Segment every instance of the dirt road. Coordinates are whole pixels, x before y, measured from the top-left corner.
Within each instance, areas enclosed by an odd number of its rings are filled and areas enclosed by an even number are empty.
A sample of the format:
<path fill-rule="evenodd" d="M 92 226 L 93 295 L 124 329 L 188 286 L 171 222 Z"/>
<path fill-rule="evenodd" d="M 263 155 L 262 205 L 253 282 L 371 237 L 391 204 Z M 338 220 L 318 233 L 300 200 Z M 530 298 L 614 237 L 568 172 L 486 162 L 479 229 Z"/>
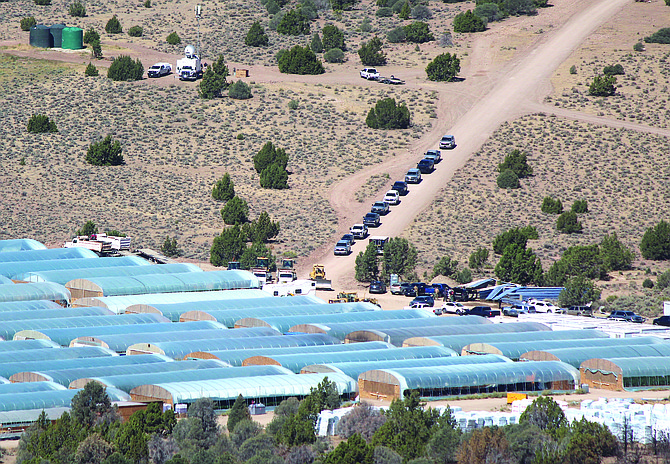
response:
<path fill-rule="evenodd" d="M 631 0 L 603 0 L 595 2 L 579 2 L 574 4 L 575 11 L 562 26 L 546 33 L 536 45 L 527 50 L 506 66 L 494 77 L 489 74 L 482 85 L 493 85 L 490 91 L 486 93 L 447 130 L 455 135 L 458 146 L 452 150 L 443 150 L 443 160 L 432 174 L 425 175 L 420 185 L 410 185 L 410 192 L 398 206 L 394 206 L 391 213 L 382 219 L 381 227 L 371 230 L 372 235 L 399 236 L 424 209 L 430 205 L 441 189 L 494 132 L 505 121 L 535 110 L 538 102 L 552 90 L 548 79 L 558 66 L 595 30 L 624 7 Z M 360 205 L 353 199 L 354 189 L 373 173 L 388 172 L 396 179 L 401 178 L 405 170 L 412 165 L 406 156 L 353 175 L 331 189 L 331 204 L 335 208 L 343 233 L 352 223 L 359 222 L 370 205 Z M 307 262 L 320 262 L 324 264 L 335 288 L 354 288 L 356 284 L 353 274 L 356 255 L 365 248 L 367 241 L 360 241 L 354 245 L 352 254 L 347 257 L 335 257 L 332 253 L 332 244 L 315 254 Z M 442 133 L 447 131 L 443 121 L 417 143 L 412 151 L 419 154 L 430 148 L 437 148 L 437 143 Z M 441 90 L 437 111 L 439 120 L 446 120 L 452 108 L 446 91 Z M 477 95 L 477 71 L 466 73 L 466 81 L 471 80 L 475 83 L 470 94 Z M 414 155 L 416 162 L 421 157 Z"/>

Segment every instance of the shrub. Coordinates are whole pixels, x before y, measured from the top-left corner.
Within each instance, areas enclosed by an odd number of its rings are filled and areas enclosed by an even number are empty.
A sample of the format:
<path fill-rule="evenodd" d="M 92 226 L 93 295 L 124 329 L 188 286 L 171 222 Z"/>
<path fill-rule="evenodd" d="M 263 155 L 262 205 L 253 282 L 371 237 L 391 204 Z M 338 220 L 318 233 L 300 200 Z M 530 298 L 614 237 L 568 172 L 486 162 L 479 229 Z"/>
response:
<path fill-rule="evenodd" d="M 48 116 L 40 114 L 33 114 L 29 120 L 27 126 L 27 131 L 31 133 L 46 133 L 48 132 L 53 133 L 58 132 L 55 122 L 50 120 Z"/>
<path fill-rule="evenodd" d="M 666 6 L 670 6 L 670 0 L 665 0 L 665 2 Z"/>
<path fill-rule="evenodd" d="M 34 3 L 37 5 L 44 6 L 51 5 L 51 0 L 34 0 Z"/>
<path fill-rule="evenodd" d="M 269 0 L 266 4 L 266 8 L 267 10 L 270 15 L 276 15 L 281 9 L 280 7 L 275 0 Z"/>
<path fill-rule="evenodd" d="M 458 261 L 448 256 L 444 256 L 434 265 L 432 273 L 433 278 L 440 275 L 448 277 L 454 276 L 458 270 Z"/>
<path fill-rule="evenodd" d="M 549 214 L 561 214 L 563 211 L 563 207 L 562 203 L 559 199 L 555 200 L 552 198 L 547 196 L 543 200 L 541 207 L 541 212 Z"/>
<path fill-rule="evenodd" d="M 459 284 L 463 284 L 468 283 L 472 281 L 472 273 L 470 269 L 468 268 L 464 268 L 456 273 L 454 277 L 454 278 Z"/>
<path fill-rule="evenodd" d="M 581 232 L 583 228 L 582 223 L 578 221 L 577 214 L 571 211 L 562 213 L 557 219 L 556 227 L 559 232 L 568 234 L 577 233 Z"/>
<path fill-rule="evenodd" d="M 410 113 L 405 103 L 401 103 L 397 106 L 394 98 L 385 98 L 377 102 L 374 108 L 371 108 L 366 119 L 366 124 L 373 129 L 404 129 L 409 127 L 410 123 Z"/>
<path fill-rule="evenodd" d="M 88 76 L 98 76 L 99 74 L 99 72 L 96 67 L 90 61 L 85 70 L 85 75 Z"/>
<path fill-rule="evenodd" d="M 105 30 L 106 32 L 110 34 L 122 33 L 122 27 L 116 15 L 115 15 L 106 23 Z"/>
<path fill-rule="evenodd" d="M 219 55 L 216 61 L 207 69 L 199 86 L 198 92 L 201 99 L 211 99 L 220 97 L 222 93 L 228 86 L 227 77 L 229 73 L 228 67 L 225 65 L 225 61 L 222 55 Z"/>
<path fill-rule="evenodd" d="M 325 25 L 322 30 L 322 40 L 324 52 L 333 49 L 339 49 L 342 51 L 346 49 L 343 32 L 340 29 L 333 25 Z"/>
<path fill-rule="evenodd" d="M 151 0 L 145 0 L 143 4 L 144 7 L 147 8 L 151 8 L 152 4 L 151 5 Z"/>
<path fill-rule="evenodd" d="M 22 19 L 21 18 L 20 25 L 21 30 L 25 31 L 29 31 L 31 27 L 35 26 L 37 24 L 35 18 L 33 17 L 26 17 Z"/>
<path fill-rule="evenodd" d="M 640 248 L 642 255 L 645 259 L 660 260 L 666 260 L 670 259 L 670 223 L 663 220 L 655 226 L 648 228 L 644 234 L 640 244 Z"/>
<path fill-rule="evenodd" d="M 504 18 L 504 16 L 496 3 L 485 3 L 483 4 L 478 4 L 474 10 L 474 14 L 488 22 L 498 21 Z"/>
<path fill-rule="evenodd" d="M 398 27 L 393 29 L 387 33 L 387 40 L 391 43 L 400 43 L 406 41 L 406 32 L 404 27 Z"/>
<path fill-rule="evenodd" d="M 315 32 L 312 37 L 310 45 L 310 49 L 315 53 L 321 53 L 324 51 L 324 47 L 321 39 L 318 32 Z"/>
<path fill-rule="evenodd" d="M 272 164 L 277 164 L 285 169 L 288 162 L 288 156 L 283 148 L 275 148 L 272 142 L 267 142 L 253 158 L 255 171 L 260 174 L 262 171 Z"/>
<path fill-rule="evenodd" d="M 499 174 L 497 178 L 496 182 L 499 188 L 508 189 L 515 189 L 520 188 L 520 184 L 519 179 L 515 172 L 511 169 L 506 169 Z"/>
<path fill-rule="evenodd" d="M 361 48 L 357 51 L 362 64 L 366 66 L 374 66 L 385 65 L 387 61 L 385 54 L 381 52 L 382 44 L 381 40 L 377 37 L 373 37 L 370 41 L 361 43 Z"/>
<path fill-rule="evenodd" d="M 496 236 L 492 243 L 493 248 L 495 253 L 501 255 L 507 246 L 511 244 L 518 245 L 523 248 L 525 248 L 528 240 L 535 240 L 539 238 L 536 228 L 532 226 L 529 226 L 525 228 L 516 228 L 510 229 Z"/>
<path fill-rule="evenodd" d="M 663 28 L 649 36 L 644 38 L 644 42 L 649 43 L 670 44 L 670 28 Z"/>
<path fill-rule="evenodd" d="M 605 235 L 601 241 L 600 246 L 600 254 L 606 270 L 609 271 L 626 270 L 631 269 L 632 262 L 635 256 L 633 252 L 626 247 L 618 238 L 615 232 L 611 235 Z"/>
<path fill-rule="evenodd" d="M 307 47 L 302 47 L 297 45 L 289 50 L 284 51 L 278 61 L 280 72 L 290 74 L 298 74 L 302 75 L 309 74 L 313 75 L 325 73 L 325 71 L 321 62 L 317 59 L 315 54 Z"/>
<path fill-rule="evenodd" d="M 293 110 L 297 110 L 299 108 L 299 104 L 297 100 L 290 100 L 288 104 L 289 109 Z"/>
<path fill-rule="evenodd" d="M 252 93 L 250 87 L 244 81 L 238 80 L 238 81 L 230 85 L 229 90 L 229 97 L 235 99 L 248 99 L 252 98 Z"/>
<path fill-rule="evenodd" d="M 132 26 L 128 31 L 128 35 L 132 37 L 142 37 L 143 35 L 143 28 L 140 26 Z"/>
<path fill-rule="evenodd" d="M 360 31 L 363 32 L 367 33 L 372 31 L 372 26 L 370 22 L 370 18 L 367 17 L 363 19 L 359 28 Z"/>
<path fill-rule="evenodd" d="M 271 164 L 260 173 L 260 184 L 262 188 L 279 189 L 288 189 L 288 173 L 285 168 L 278 164 Z"/>
<path fill-rule="evenodd" d="M 341 11 L 346 10 L 350 10 L 355 4 L 359 2 L 359 0 L 331 0 L 331 5 L 333 10 L 339 10 Z"/>
<path fill-rule="evenodd" d="M 527 154 L 517 149 L 515 149 L 506 155 L 502 163 L 498 165 L 498 171 L 501 172 L 507 169 L 513 170 L 519 179 L 531 176 L 533 173 L 532 167 L 529 166 L 527 160 Z"/>
<path fill-rule="evenodd" d="M 583 214 L 588 212 L 588 205 L 586 200 L 576 200 L 573 204 L 571 208 L 572 211 L 578 214 Z"/>
<path fill-rule="evenodd" d="M 180 38 L 176 32 L 172 32 L 167 36 L 166 41 L 168 44 L 173 45 L 177 45 L 181 43 L 181 39 Z"/>
<path fill-rule="evenodd" d="M 403 20 L 408 20 L 410 16 L 411 10 L 410 5 L 409 7 L 409 2 L 405 1 L 402 5 L 402 6 L 399 13 L 399 18 Z"/>
<path fill-rule="evenodd" d="M 248 217 L 249 209 L 246 201 L 235 195 L 233 198 L 229 200 L 221 211 L 222 218 L 225 224 L 230 225 L 239 225 L 248 222 Z"/>
<path fill-rule="evenodd" d="M 95 40 L 91 41 L 90 45 L 91 45 L 92 54 L 93 58 L 98 59 L 102 58 L 102 50 L 99 38 Z"/>
<path fill-rule="evenodd" d="M 97 166 L 113 166 L 125 164 L 122 154 L 122 149 L 120 142 L 112 139 L 111 135 L 107 135 L 101 142 L 95 142 L 90 145 L 85 158 L 85 161 L 89 164 Z"/>
<path fill-rule="evenodd" d="M 182 250 L 178 246 L 176 237 L 171 238 L 167 235 L 166 238 L 162 245 L 161 244 L 160 250 L 162 254 L 168 257 L 178 257 L 182 254 Z"/>
<path fill-rule="evenodd" d="M 432 19 L 433 15 L 430 9 L 426 6 L 421 4 L 415 6 L 411 11 L 411 18 L 418 20 L 427 20 Z"/>
<path fill-rule="evenodd" d="M 654 284 L 652 280 L 648 278 L 646 278 L 643 282 L 643 288 L 645 288 L 652 289 L 654 286 Z"/>
<path fill-rule="evenodd" d="M 310 19 L 300 11 L 295 9 L 287 12 L 282 18 L 277 26 L 277 32 L 280 34 L 297 36 L 300 35 L 306 35 L 310 33 Z"/>
<path fill-rule="evenodd" d="M 245 38 L 245 45 L 255 47 L 267 46 L 269 43 L 269 39 L 267 35 L 260 24 L 257 20 L 251 27 L 247 34 Z"/>
<path fill-rule="evenodd" d="M 310 0 L 304 0 L 300 6 L 300 10 L 310 21 L 314 20 L 318 18 L 317 8 L 315 4 Z"/>
<path fill-rule="evenodd" d="M 535 15 L 537 12 L 536 7 L 533 0 L 504 0 L 501 4 L 503 9 L 507 15 Z"/>
<path fill-rule="evenodd" d="M 86 15 L 86 10 L 84 6 L 81 2 L 78 1 L 74 3 L 69 5 L 68 10 L 69 15 L 75 17 L 85 17 Z"/>
<path fill-rule="evenodd" d="M 83 43 L 88 44 L 92 43 L 94 41 L 99 41 L 100 37 L 98 33 L 91 26 L 84 34 L 83 39 Z"/>
<path fill-rule="evenodd" d="M 637 42 L 633 47 L 634 51 L 641 52 L 645 50 L 645 47 L 643 43 L 641 42 Z"/>
<path fill-rule="evenodd" d="M 611 96 L 615 94 L 616 90 L 615 83 L 616 85 L 616 77 L 608 75 L 596 75 L 593 80 L 589 87 L 589 95 L 594 96 Z"/>
<path fill-rule="evenodd" d="M 622 65 L 620 64 L 615 64 L 617 65 L 613 65 L 605 66 L 603 69 L 603 74 L 608 75 L 624 75 L 625 73 Z"/>
<path fill-rule="evenodd" d="M 453 22 L 454 32 L 464 33 L 479 32 L 486 30 L 486 25 L 481 17 L 475 15 L 473 11 L 468 10 L 465 12 L 460 13 L 454 18 Z"/>
<path fill-rule="evenodd" d="M 561 307 L 587 305 L 600 299 L 601 292 L 592 281 L 583 276 L 577 276 L 569 278 L 565 283 L 563 289 L 559 295 L 558 302 Z"/>
<path fill-rule="evenodd" d="M 435 40 L 433 35 L 430 31 L 429 26 L 426 22 L 416 21 L 404 27 L 407 41 L 413 43 L 423 43 Z"/>
<path fill-rule="evenodd" d="M 324 55 L 324 60 L 329 63 L 344 63 L 345 55 L 343 51 L 337 48 L 334 48 L 327 51 Z"/>
<path fill-rule="evenodd" d="M 229 173 L 225 173 L 223 177 L 216 183 L 212 190 L 212 195 L 213 199 L 220 201 L 227 202 L 235 196 L 234 185 Z"/>
<path fill-rule="evenodd" d="M 478 249 L 470 254 L 468 266 L 472 269 L 482 269 L 487 261 L 489 256 L 489 250 L 485 248 L 479 247 Z"/>
<path fill-rule="evenodd" d="M 572 76 L 573 75 L 577 74 L 577 69 L 575 65 L 573 65 L 569 68 L 569 72 Z"/>
<path fill-rule="evenodd" d="M 394 13 L 392 9 L 388 7 L 381 7 L 376 11 L 375 15 L 378 17 L 392 17 Z"/>
<path fill-rule="evenodd" d="M 437 56 L 426 66 L 426 72 L 429 80 L 434 81 L 451 82 L 460 71 L 460 60 L 457 58 L 455 52 L 453 56 L 449 53 L 445 53 Z"/>
<path fill-rule="evenodd" d="M 657 278 L 656 287 L 661 290 L 666 288 L 670 286 L 670 270 L 660 274 Z"/>
<path fill-rule="evenodd" d="M 133 61 L 131 57 L 123 55 L 121 55 L 113 60 L 108 70 L 107 77 L 115 81 L 133 81 L 142 79 L 144 72 L 144 67 L 139 59 Z"/>

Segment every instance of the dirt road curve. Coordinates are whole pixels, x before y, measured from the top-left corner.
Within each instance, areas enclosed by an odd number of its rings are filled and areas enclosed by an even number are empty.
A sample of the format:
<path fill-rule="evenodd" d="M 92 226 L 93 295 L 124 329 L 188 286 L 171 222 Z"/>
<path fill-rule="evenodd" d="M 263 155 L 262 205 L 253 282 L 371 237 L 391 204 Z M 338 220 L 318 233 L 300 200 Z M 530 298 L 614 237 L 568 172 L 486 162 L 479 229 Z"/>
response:
<path fill-rule="evenodd" d="M 440 190 L 452 177 L 455 171 L 464 165 L 469 157 L 479 149 L 482 145 L 504 121 L 538 109 L 538 104 L 551 90 L 549 78 L 555 70 L 591 33 L 619 11 L 632 0 L 602 0 L 595 2 L 576 2 L 574 12 L 562 26 L 546 33 L 538 44 L 522 53 L 500 73 L 490 91 L 481 96 L 468 111 L 463 114 L 448 131 L 456 136 L 458 146 L 452 151 L 443 151 L 443 160 L 432 174 L 424 176 L 422 184 L 410 186 L 410 192 L 400 205 L 394 207 L 378 229 L 372 229 L 372 235 L 398 236 L 433 200 Z M 369 205 L 359 205 L 353 199 L 354 187 L 373 173 L 388 172 L 397 179 L 411 164 L 411 160 L 418 161 L 419 157 L 410 155 L 393 161 L 356 174 L 332 188 L 331 203 L 337 212 L 342 232 L 354 222 L 360 222 Z M 355 288 L 353 272 L 356 255 L 365 248 L 367 241 L 361 241 L 354 245 L 352 254 L 347 257 L 336 257 L 332 255 L 332 244 L 312 256 L 307 262 L 321 262 L 326 266 L 328 278 L 332 279 L 334 288 Z M 429 148 L 435 148 L 444 127 L 438 122 L 437 128 L 418 141 L 413 151 L 420 153 Z M 450 103 L 445 91 L 441 91 L 437 112 L 440 119 L 448 115 Z"/>

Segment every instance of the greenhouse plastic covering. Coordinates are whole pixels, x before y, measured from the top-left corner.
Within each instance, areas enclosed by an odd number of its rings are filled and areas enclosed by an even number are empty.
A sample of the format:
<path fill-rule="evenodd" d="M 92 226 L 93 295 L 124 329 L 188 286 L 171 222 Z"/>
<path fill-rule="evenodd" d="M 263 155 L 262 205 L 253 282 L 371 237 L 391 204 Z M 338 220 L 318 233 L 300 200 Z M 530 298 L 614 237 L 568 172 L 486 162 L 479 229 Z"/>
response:
<path fill-rule="evenodd" d="M 78 368 L 59 370 L 45 370 L 32 372 L 43 377 L 48 380 L 67 387 L 75 380 L 89 377 L 110 376 L 127 376 L 138 374 L 156 375 L 162 373 L 169 375 L 180 371 L 204 369 L 230 369 L 222 361 L 212 360 L 187 361 L 179 362 L 151 362 L 156 360 L 150 359 L 146 359 L 150 362 L 146 362 L 116 366 L 95 366 L 84 368 Z M 145 358 L 145 356 L 131 356 L 128 358 Z M 16 381 L 15 377 L 9 380 Z M 85 386 L 80 384 L 79 389 Z"/>
<path fill-rule="evenodd" d="M 47 309 L 6 312 L 0 312 L 0 325 L 7 321 L 15 321 L 40 319 L 67 318 L 93 316 L 114 315 L 110 311 L 104 308 L 96 307 L 70 308 L 61 308 L 59 309 Z"/>
<path fill-rule="evenodd" d="M 458 328 L 471 325 L 491 325 L 491 322 L 485 318 L 477 316 L 463 316 L 459 317 L 443 317 L 412 319 L 364 321 L 344 322 L 339 322 L 320 324 L 298 324 L 291 329 L 292 332 L 299 332 L 305 330 L 309 332 L 318 331 L 322 331 L 343 341 L 348 333 L 360 330 L 381 330 L 401 328 L 406 329 L 418 327 L 439 327 L 448 326 Z"/>
<path fill-rule="evenodd" d="M 152 333 L 172 332 L 182 330 L 226 329 L 226 327 L 214 321 L 198 321 L 179 323 L 163 323 L 157 324 L 158 321 L 149 321 L 152 323 L 139 323 L 132 325 L 116 325 L 92 327 L 80 327 L 32 330 L 17 332 L 15 338 L 21 337 L 34 338 L 43 338 L 52 340 L 62 346 L 69 346 L 72 340 L 77 338 L 86 336 L 93 337 L 121 334 Z M 182 327 L 175 324 L 184 324 Z"/>
<path fill-rule="evenodd" d="M 0 377 L 0 384 L 7 384 L 12 383 L 9 380 L 4 377 Z"/>
<path fill-rule="evenodd" d="M 577 339 L 600 338 L 609 338 L 609 335 L 599 331 L 591 329 L 586 329 L 582 330 L 533 331 L 524 332 L 500 333 L 494 333 L 470 335 L 458 335 L 423 337 L 418 337 L 415 339 L 405 341 L 405 345 L 414 346 L 421 345 L 432 342 L 439 345 L 448 347 L 460 353 L 462 348 L 472 343 L 516 342 L 520 342 L 540 340 L 556 340 Z M 522 323 L 525 324 L 537 324 L 535 323 Z"/>
<path fill-rule="evenodd" d="M 28 362 L 0 364 L 0 375 L 8 378 L 20 372 L 35 372 L 84 368 L 100 366 L 107 366 L 111 367 L 124 366 L 139 364 L 174 362 L 175 361 L 162 355 L 152 354 L 133 356 L 114 356 L 108 355 L 112 352 L 106 349 L 107 356 L 95 357 L 84 357 L 64 359 L 43 359 Z"/>
<path fill-rule="evenodd" d="M 76 358 L 95 357 L 118 356 L 113 352 L 105 348 L 95 347 L 83 347 L 79 348 L 49 348 L 28 350 L 12 351 L 3 352 L 0 358 L 0 366 L 10 364 L 46 360 L 72 359 Z M 3 371 L 1 375 L 5 376 Z"/>
<path fill-rule="evenodd" d="M 336 363 L 316 364 L 305 366 L 305 372 L 317 372 L 321 373 L 336 372 L 340 372 L 357 380 L 360 374 L 367 371 L 377 369 L 392 369 L 410 367 L 417 367 L 444 366 L 467 364 L 468 365 L 497 363 L 500 362 L 514 362 L 507 358 L 497 355 L 482 355 L 477 356 L 437 357 L 433 358 L 411 359 L 388 360 L 365 362 L 348 362 Z"/>
<path fill-rule="evenodd" d="M 147 266 L 152 264 L 148 261 L 136 256 L 125 256 L 121 257 L 108 257 L 93 259 L 89 258 L 63 259 L 36 261 L 25 261 L 4 263 L 0 262 L 0 274 L 12 278 L 21 275 L 27 272 L 31 272 L 72 269 L 92 268 L 96 268 L 117 266 L 121 267 L 134 266 Z"/>
<path fill-rule="evenodd" d="M 308 334 L 306 335 L 289 335 L 213 340 L 200 340 L 184 342 L 166 342 L 151 344 L 151 346 L 141 343 L 129 347 L 128 354 L 134 351 L 144 351 L 151 350 L 170 357 L 174 359 L 182 359 L 187 355 L 195 351 L 230 350 L 244 350 L 254 348 L 269 348 L 295 346 L 326 345 L 340 344 L 339 340 L 320 334 Z"/>
<path fill-rule="evenodd" d="M 95 259 L 99 258 L 95 252 L 84 248 L 77 247 L 75 248 L 58 248 L 38 250 L 18 251 L 0 253 L 0 263 L 18 262 L 25 261 L 53 260 L 82 258 Z"/>
<path fill-rule="evenodd" d="M 229 327 L 234 327 L 235 322 L 246 317 L 256 317 L 266 315 L 303 315 L 326 314 L 343 314 L 351 312 L 381 312 L 380 308 L 372 303 L 362 302 L 354 303 L 312 304 L 292 306 L 266 307 L 211 311 L 205 313 L 199 309 L 196 314 L 189 312 L 182 314 L 183 318 L 188 320 L 192 317 L 206 317 L 208 316 Z M 287 298 L 273 297 L 283 300 Z"/>
<path fill-rule="evenodd" d="M 247 299 L 267 297 L 271 296 L 266 292 L 256 289 L 243 289 L 239 290 L 227 290 L 200 292 L 158 293 L 139 295 L 117 296 L 79 299 L 75 303 L 90 306 L 99 306 L 106 307 L 114 312 L 118 314 L 122 314 L 128 306 L 139 304 L 147 304 L 151 305 L 190 302 L 194 303 L 192 308 L 197 308 L 202 301 L 222 300 L 231 299 L 239 299 L 243 298 Z"/>
<path fill-rule="evenodd" d="M 234 299 L 203 301 L 196 304 L 189 302 L 169 304 L 154 304 L 146 305 L 151 310 L 159 312 L 172 321 L 177 322 L 182 314 L 196 309 L 207 313 L 211 311 L 240 309 L 263 308 L 268 308 L 284 306 L 295 306 L 313 304 L 326 304 L 323 300 L 311 295 L 302 295 L 287 297 L 276 297 L 268 295 L 264 297 L 251 299 L 246 298 L 242 299 Z M 136 308 L 128 308 L 129 312 Z"/>
<path fill-rule="evenodd" d="M 637 388 L 666 386 L 670 385 L 670 359 L 666 357 L 609 357 L 603 359 L 612 363 L 620 368 L 620 372 L 605 372 L 614 374 L 616 376 L 623 375 L 623 380 L 624 388 Z M 588 368 L 581 368 L 590 371 L 595 371 L 598 369 Z"/>
<path fill-rule="evenodd" d="M 293 396 L 302 397 L 308 395 L 311 388 L 316 388 L 325 376 L 320 374 L 276 375 L 255 377 L 200 381 L 152 384 L 165 390 L 171 397 L 172 403 L 192 403 L 201 398 L 209 398 L 215 401 L 228 401 L 236 399 L 240 394 L 247 399 L 258 400 L 267 405 Z M 355 393 L 357 385 L 355 380 L 340 374 L 334 373 L 327 376 L 329 381 L 334 382 L 340 395 L 349 395 Z M 131 396 L 144 389 L 144 385 L 131 390 Z"/>
<path fill-rule="evenodd" d="M 670 343 L 657 343 L 655 344 L 625 345 L 601 347 L 581 347 L 558 349 L 545 349 L 539 348 L 534 351 L 539 351 L 553 355 L 561 361 L 579 368 L 582 363 L 588 359 L 594 358 L 613 357 L 619 358 L 652 357 L 662 358 L 670 355 Z M 636 338 L 632 338 L 627 340 L 636 340 Z"/>
<path fill-rule="evenodd" d="M 28 393 L 0 395 L 0 411 L 6 411 L 61 407 L 69 407 L 73 398 L 80 390 L 65 389 L 67 390 L 62 390 L 43 392 L 32 392 Z M 126 393 L 113 388 L 109 388 L 105 390 L 111 401 L 131 401 L 130 396 Z"/>
<path fill-rule="evenodd" d="M 96 277 L 127 276 L 150 275 L 157 275 L 175 273 L 198 272 L 204 272 L 198 266 L 188 263 L 177 263 L 173 264 L 147 265 L 139 266 L 135 265 L 91 268 L 67 269 L 44 271 L 34 271 L 28 272 L 14 276 L 14 280 L 20 280 L 30 282 L 55 282 L 63 285 L 74 279 L 88 279 Z"/>
<path fill-rule="evenodd" d="M 163 342 L 182 342 L 186 343 L 204 340 L 215 340 L 253 337 L 276 336 L 281 334 L 273 329 L 265 327 L 254 327 L 256 328 L 236 329 L 216 329 L 194 330 L 185 330 L 173 332 L 153 333 L 120 334 L 96 337 L 95 341 L 91 342 L 84 339 L 75 339 L 71 342 L 71 346 L 94 346 L 99 343 L 118 353 L 125 353 L 130 346 L 139 343 L 146 343 L 155 344 Z"/>
<path fill-rule="evenodd" d="M 301 369 L 307 365 L 314 364 L 341 362 L 365 362 L 404 359 L 414 359 L 444 357 L 453 357 L 458 356 L 454 351 L 444 347 L 413 347 L 411 348 L 404 348 L 358 351 L 313 353 L 309 354 L 304 353 L 296 354 L 270 355 L 260 359 L 256 358 L 248 358 L 245 364 L 247 365 L 259 363 L 265 364 L 267 362 L 273 361 L 295 373 L 300 373 Z"/>
<path fill-rule="evenodd" d="M 96 327 L 110 325 L 124 325 L 154 323 L 169 323 L 169 321 L 161 316 L 156 314 L 129 314 L 123 315 L 89 316 L 55 319 L 40 319 L 17 321 L 10 321 L 0 324 L 0 335 L 7 340 L 13 338 L 17 332 L 25 330 L 36 330 L 54 328 L 79 327 Z"/>
<path fill-rule="evenodd" d="M 52 348 L 61 348 L 58 344 L 52 341 L 48 340 L 11 340 L 0 343 L 0 353 L 11 351 L 18 351 L 39 349 Z"/>
<path fill-rule="evenodd" d="M 289 316 L 261 316 L 253 317 L 247 316 L 243 319 L 235 322 L 244 326 L 257 326 L 266 325 L 280 332 L 286 332 L 292 327 L 299 324 L 309 324 L 314 323 L 321 324 L 325 324 L 337 322 L 351 322 L 362 321 L 385 320 L 428 319 L 432 319 L 436 317 L 431 312 L 420 309 L 412 310 L 397 310 L 375 311 L 353 312 L 337 314 L 324 314 Z"/>
<path fill-rule="evenodd" d="M 260 289 L 260 284 L 258 278 L 248 271 L 238 270 L 225 270 L 223 271 L 197 272 L 189 272 L 177 274 L 158 274 L 127 276 L 93 277 L 83 280 L 100 288 L 104 296 L 137 295 L 155 293 L 190 292 L 197 292 L 239 289 Z M 72 289 L 82 284 L 76 280 L 68 282 L 67 286 Z"/>
<path fill-rule="evenodd" d="M 0 285 L 14 284 L 14 282 L 10 279 L 9 278 L 4 276 L 0 276 Z"/>
<path fill-rule="evenodd" d="M 29 301 L 24 301 L 4 302 L 0 303 L 0 313 L 5 312 L 19 311 L 23 311 L 39 309 L 62 309 L 62 306 L 52 301 L 44 300 L 27 300 Z"/>
<path fill-rule="evenodd" d="M 289 370 L 279 366 L 249 366 L 247 367 L 230 367 L 181 371 L 144 374 L 145 373 L 89 378 L 107 386 L 116 388 L 129 393 L 134 388 L 141 385 L 156 383 L 164 383 L 186 382 L 249 377 L 254 377 L 272 375 L 292 375 L 293 373 Z M 182 362 L 172 363 L 175 364 L 181 364 Z"/>
<path fill-rule="evenodd" d="M 0 240 L 0 253 L 11 252 L 25 251 L 34 250 L 44 250 L 48 248 L 45 245 L 35 240 L 31 239 L 9 239 L 7 240 Z"/>
<path fill-rule="evenodd" d="M 358 380 L 372 380 L 379 381 L 381 375 L 392 376 L 400 382 L 400 390 L 401 394 L 411 389 L 421 389 L 421 396 L 445 396 L 456 393 L 460 389 L 468 390 L 473 387 L 485 387 L 489 390 L 497 391 L 518 390 L 527 391 L 549 389 L 552 382 L 568 381 L 572 386 L 579 384 L 579 371 L 570 365 L 555 361 L 532 361 L 519 363 L 488 363 L 484 369 L 479 364 L 388 369 L 369 371 L 361 374 Z"/>
<path fill-rule="evenodd" d="M 63 390 L 68 387 L 49 381 L 41 381 L 37 382 L 15 383 L 0 385 L 0 396 L 9 394 L 18 393 L 41 392 Z"/>
<path fill-rule="evenodd" d="M 609 353 L 616 346 L 635 345 L 666 344 L 670 349 L 670 344 L 659 338 L 655 337 L 634 337 L 630 338 L 605 338 L 589 339 L 557 340 L 514 342 L 495 342 L 484 344 L 486 350 L 480 350 L 476 343 L 463 348 L 473 353 L 489 353 L 500 354 L 514 360 L 518 360 L 522 354 L 531 351 L 543 351 L 555 349 L 570 348 L 599 347 L 606 347 Z"/>
<path fill-rule="evenodd" d="M 328 345 L 306 346 L 283 347 L 275 348 L 264 348 L 237 350 L 213 351 L 194 353 L 189 353 L 200 356 L 214 356 L 232 366 L 241 366 L 243 361 L 252 356 L 270 356 L 288 354 L 309 354 L 314 353 L 356 351 L 388 349 L 397 349 L 390 344 L 383 342 L 363 342 L 360 343 Z"/>
<path fill-rule="evenodd" d="M 0 285 L 0 302 L 24 301 L 29 300 L 42 300 L 61 301 L 69 303 L 70 299 L 70 293 L 63 285 L 47 282 L 40 283 L 29 283 L 13 285 Z"/>

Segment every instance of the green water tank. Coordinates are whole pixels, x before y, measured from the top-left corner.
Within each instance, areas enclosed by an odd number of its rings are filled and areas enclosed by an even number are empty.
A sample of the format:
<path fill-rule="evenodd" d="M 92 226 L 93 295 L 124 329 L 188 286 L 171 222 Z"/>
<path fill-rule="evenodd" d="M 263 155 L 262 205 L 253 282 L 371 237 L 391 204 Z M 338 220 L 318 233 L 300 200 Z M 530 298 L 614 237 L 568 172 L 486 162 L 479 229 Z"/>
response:
<path fill-rule="evenodd" d="M 29 42 L 31 46 L 45 48 L 51 48 L 53 45 L 52 39 L 50 33 L 50 27 L 43 25 L 37 25 L 30 28 L 30 37 Z"/>
<path fill-rule="evenodd" d="M 83 29 L 75 27 L 65 27 L 62 31 L 62 48 L 67 49 L 76 50 L 84 48 L 83 45 Z"/>
<path fill-rule="evenodd" d="M 55 48 L 62 48 L 62 30 L 67 26 L 63 24 L 55 24 L 50 27 L 50 33 L 52 40 L 52 46 Z"/>

